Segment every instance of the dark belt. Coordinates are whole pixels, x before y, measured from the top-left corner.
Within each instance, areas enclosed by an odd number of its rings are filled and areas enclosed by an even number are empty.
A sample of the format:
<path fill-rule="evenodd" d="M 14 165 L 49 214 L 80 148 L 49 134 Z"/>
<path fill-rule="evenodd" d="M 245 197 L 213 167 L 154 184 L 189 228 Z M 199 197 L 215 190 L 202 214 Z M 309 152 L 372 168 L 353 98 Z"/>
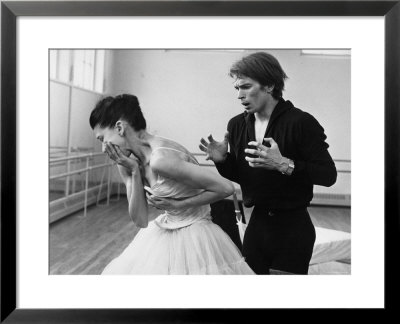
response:
<path fill-rule="evenodd" d="M 268 216 L 272 216 L 272 217 L 277 215 L 282 216 L 289 216 L 300 213 L 301 212 L 307 212 L 307 207 L 300 207 L 288 209 L 278 209 L 270 208 L 266 206 L 255 205 L 254 210 L 257 212 L 268 213 Z"/>

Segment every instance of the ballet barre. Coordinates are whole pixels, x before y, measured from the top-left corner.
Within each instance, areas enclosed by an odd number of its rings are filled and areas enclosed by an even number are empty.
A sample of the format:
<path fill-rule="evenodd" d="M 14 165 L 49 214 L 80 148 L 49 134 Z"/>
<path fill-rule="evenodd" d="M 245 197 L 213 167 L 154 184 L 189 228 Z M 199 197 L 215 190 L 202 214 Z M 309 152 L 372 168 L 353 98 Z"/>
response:
<path fill-rule="evenodd" d="M 59 166 L 61 164 L 66 162 L 67 172 L 64 172 L 50 176 L 48 180 L 52 181 L 66 177 L 65 196 L 50 202 L 50 210 L 54 209 L 61 204 L 66 208 L 70 202 L 78 199 L 78 203 L 77 203 L 70 208 L 70 211 L 66 210 L 57 211 L 50 215 L 50 222 L 57 220 L 62 217 L 63 217 L 83 207 L 77 208 L 83 204 L 84 216 L 85 218 L 87 214 L 87 208 L 89 203 L 88 194 L 97 192 L 96 203 L 98 206 L 102 196 L 102 190 L 104 186 L 107 185 L 107 191 L 106 196 L 107 200 L 106 205 L 108 205 L 110 201 L 111 189 L 111 168 L 115 163 L 108 162 L 91 166 L 90 163 L 94 158 L 104 156 L 106 160 L 109 160 L 108 156 L 104 153 L 100 152 L 89 152 L 91 153 L 69 155 L 62 157 L 52 158 L 49 160 L 50 166 Z M 85 174 L 85 180 L 84 189 L 78 192 L 69 193 L 69 187 L 70 177 L 78 174 Z M 101 176 L 100 184 L 94 186 L 89 189 L 89 173 L 95 170 L 100 170 L 104 170 Z M 80 168 L 76 170 L 70 170 L 70 162 L 85 163 L 85 167 Z M 105 185 L 104 181 L 106 168 L 108 170 L 107 181 Z M 117 201 L 120 196 L 120 182 L 118 182 L 118 196 Z M 73 178 L 73 188 L 75 188 L 75 178 Z M 83 202 L 79 200 L 82 195 L 83 197 Z"/>

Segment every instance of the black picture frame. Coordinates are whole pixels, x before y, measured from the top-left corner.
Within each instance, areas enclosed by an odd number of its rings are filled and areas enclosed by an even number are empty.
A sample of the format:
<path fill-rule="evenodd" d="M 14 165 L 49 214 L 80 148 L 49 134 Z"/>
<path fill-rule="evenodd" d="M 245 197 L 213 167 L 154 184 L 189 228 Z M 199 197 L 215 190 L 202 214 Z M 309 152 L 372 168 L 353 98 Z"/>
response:
<path fill-rule="evenodd" d="M 249 318 L 249 312 L 263 312 L 263 310 L 221 309 L 208 310 L 194 309 L 22 309 L 16 308 L 16 212 L 17 208 L 16 193 L 16 141 L 17 137 L 16 118 L 16 43 L 17 39 L 16 20 L 19 16 L 383 16 L 385 20 L 385 168 L 384 176 L 385 192 L 385 310 L 395 309 L 395 298 L 391 299 L 398 282 L 397 267 L 388 266 L 392 259 L 398 256 L 399 219 L 400 211 L 399 176 L 400 82 L 400 0 L 395 1 L 146 1 L 86 1 L 79 2 L 73 1 L 5 1 L 1 3 L 1 318 L 1 322 L 10 323 L 83 323 L 172 322 L 176 323 L 213 322 L 235 322 L 241 318 Z M 371 161 L 371 173 L 374 165 Z M 370 162 L 366 156 L 366 164 Z"/>

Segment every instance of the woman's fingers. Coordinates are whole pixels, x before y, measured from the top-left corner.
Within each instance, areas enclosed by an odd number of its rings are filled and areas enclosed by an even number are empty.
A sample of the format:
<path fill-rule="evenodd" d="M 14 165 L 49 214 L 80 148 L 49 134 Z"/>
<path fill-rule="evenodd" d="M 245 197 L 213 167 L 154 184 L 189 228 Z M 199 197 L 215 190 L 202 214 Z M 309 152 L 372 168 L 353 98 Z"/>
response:
<path fill-rule="evenodd" d="M 151 206 L 152 206 L 158 209 L 161 209 L 165 208 L 165 201 L 164 199 L 152 196 L 147 196 Z"/>
<path fill-rule="evenodd" d="M 114 144 L 113 144 L 109 142 L 108 144 L 107 142 L 108 148 L 109 146 L 110 152 L 112 152 L 114 154 L 116 154 L 116 152 Z"/>
<path fill-rule="evenodd" d="M 109 143 L 105 143 L 106 147 L 106 152 L 112 160 L 116 161 L 117 163 L 121 163 L 125 157 L 126 158 L 127 158 L 123 153 L 119 146 L 113 144 L 108 142 Z"/>
<path fill-rule="evenodd" d="M 146 193 L 146 197 L 148 201 L 148 203 L 149 203 L 153 206 L 155 206 L 154 197 L 148 193 Z"/>
<path fill-rule="evenodd" d="M 111 159 L 116 160 L 117 157 L 116 156 L 115 151 L 110 143 L 105 143 L 106 148 L 106 152 L 109 156 Z"/>
<path fill-rule="evenodd" d="M 113 145 L 113 147 L 118 155 L 120 156 L 124 156 L 124 153 L 123 155 L 122 151 L 119 146 Z"/>
<path fill-rule="evenodd" d="M 116 157 L 121 159 L 122 158 L 126 157 L 125 156 L 119 146 L 112 144 L 111 145 L 111 146 Z"/>

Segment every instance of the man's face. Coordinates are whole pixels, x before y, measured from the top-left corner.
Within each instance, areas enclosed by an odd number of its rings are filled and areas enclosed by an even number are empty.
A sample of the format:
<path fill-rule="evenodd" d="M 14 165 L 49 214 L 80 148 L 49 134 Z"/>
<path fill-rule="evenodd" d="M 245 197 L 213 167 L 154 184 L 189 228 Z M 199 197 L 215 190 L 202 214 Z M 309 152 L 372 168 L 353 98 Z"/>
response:
<path fill-rule="evenodd" d="M 238 91 L 238 98 L 246 111 L 249 113 L 256 113 L 261 111 L 265 108 L 267 104 L 268 96 L 272 96 L 266 91 L 266 87 L 261 86 L 258 82 L 250 78 L 246 77 L 240 77 L 242 78 L 237 78 L 234 85 L 236 90 Z"/>

